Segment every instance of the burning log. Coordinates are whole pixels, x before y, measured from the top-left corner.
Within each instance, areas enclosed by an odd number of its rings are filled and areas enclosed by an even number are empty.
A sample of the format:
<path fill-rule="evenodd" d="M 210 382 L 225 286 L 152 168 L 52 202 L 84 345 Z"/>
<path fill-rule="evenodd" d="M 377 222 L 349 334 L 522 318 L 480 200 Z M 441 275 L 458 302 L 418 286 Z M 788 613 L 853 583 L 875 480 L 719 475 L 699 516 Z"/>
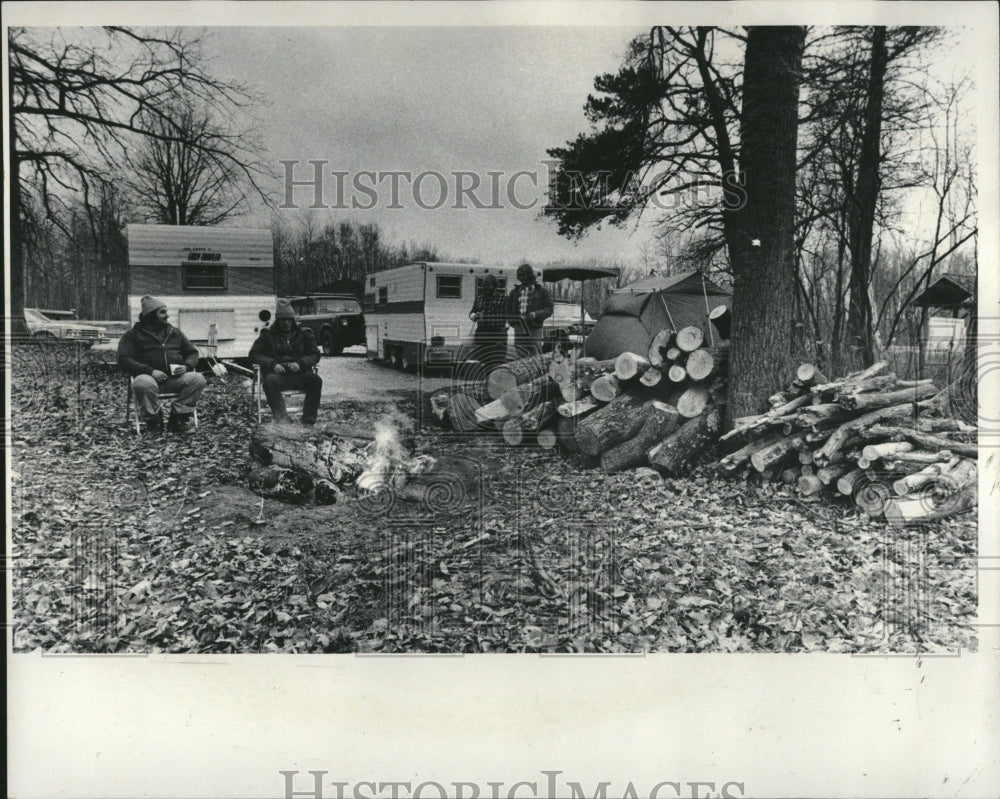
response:
<path fill-rule="evenodd" d="M 687 472 L 696 458 L 709 446 L 715 442 L 721 423 L 718 409 L 713 407 L 704 411 L 701 415 L 686 422 L 662 441 L 651 448 L 647 454 L 649 465 L 670 476 L 681 476 Z"/>
<path fill-rule="evenodd" d="M 645 406 L 647 410 L 645 420 L 640 430 L 635 435 L 608 449 L 601 456 L 601 469 L 606 473 L 613 473 L 644 465 L 647 459 L 650 447 L 661 441 L 677 427 L 679 418 L 676 409 L 659 401 L 652 400 Z"/>

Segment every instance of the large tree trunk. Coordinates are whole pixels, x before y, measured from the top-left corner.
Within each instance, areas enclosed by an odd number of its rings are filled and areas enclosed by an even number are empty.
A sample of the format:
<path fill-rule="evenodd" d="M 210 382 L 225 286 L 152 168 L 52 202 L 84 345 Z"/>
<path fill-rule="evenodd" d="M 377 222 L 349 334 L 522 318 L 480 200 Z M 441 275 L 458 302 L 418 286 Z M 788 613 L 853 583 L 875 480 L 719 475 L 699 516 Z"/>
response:
<path fill-rule="evenodd" d="M 885 76 L 888 60 L 885 27 L 877 26 L 872 29 L 870 68 L 866 100 L 864 129 L 859 153 L 854 195 L 849 217 L 849 245 L 851 261 L 848 331 L 849 343 L 866 366 L 876 360 L 874 320 L 870 294 L 871 274 L 871 248 L 876 205 L 880 187 L 879 177 L 882 112 Z"/>
<path fill-rule="evenodd" d="M 724 215 L 725 238 L 734 275 L 733 314 L 726 422 L 728 428 L 733 418 L 757 414 L 775 386 L 789 383 L 797 363 L 793 345 L 795 334 L 793 310 L 795 305 L 794 209 L 799 86 L 805 27 L 753 27 L 749 28 L 744 69 L 740 167 L 743 181 L 736 175 L 725 176 L 744 191 L 737 204 L 730 201 Z"/>

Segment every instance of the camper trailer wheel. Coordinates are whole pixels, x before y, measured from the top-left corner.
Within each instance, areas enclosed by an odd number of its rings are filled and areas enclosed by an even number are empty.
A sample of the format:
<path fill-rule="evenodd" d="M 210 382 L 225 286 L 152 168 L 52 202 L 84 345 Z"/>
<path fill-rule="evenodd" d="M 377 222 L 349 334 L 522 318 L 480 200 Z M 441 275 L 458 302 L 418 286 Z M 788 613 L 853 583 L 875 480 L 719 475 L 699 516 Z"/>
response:
<path fill-rule="evenodd" d="M 393 364 L 396 368 L 401 370 L 404 369 L 404 356 L 402 347 L 397 347 L 392 352 L 392 360 Z"/>
<path fill-rule="evenodd" d="M 401 350 L 400 363 L 400 367 L 403 371 L 408 372 L 412 370 L 413 364 L 410 357 L 405 350 Z"/>
<path fill-rule="evenodd" d="M 321 334 L 321 346 L 325 355 L 339 356 L 342 355 L 344 346 L 335 344 L 333 335 L 331 331 L 327 330 Z"/>

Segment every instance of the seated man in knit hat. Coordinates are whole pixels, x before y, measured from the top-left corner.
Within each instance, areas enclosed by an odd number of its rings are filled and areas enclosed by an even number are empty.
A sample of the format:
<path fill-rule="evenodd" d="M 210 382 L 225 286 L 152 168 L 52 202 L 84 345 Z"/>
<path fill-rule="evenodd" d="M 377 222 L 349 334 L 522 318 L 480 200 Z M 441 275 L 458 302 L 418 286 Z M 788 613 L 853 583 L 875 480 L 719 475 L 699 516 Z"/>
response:
<path fill-rule="evenodd" d="M 151 432 L 161 431 L 163 423 L 159 393 L 179 393 L 178 397 L 172 402 L 169 429 L 174 432 L 186 432 L 198 401 L 205 387 L 205 378 L 196 371 L 200 352 L 180 330 L 169 324 L 166 304 L 148 294 L 141 298 L 140 315 L 135 325 L 125 333 L 118 345 L 117 360 L 118 366 L 132 376 L 132 387 L 136 398 L 140 418 Z"/>
<path fill-rule="evenodd" d="M 315 424 L 322 391 L 322 379 L 311 370 L 320 361 L 320 353 L 312 330 L 298 325 L 294 309 L 288 299 L 278 299 L 274 323 L 262 329 L 249 354 L 250 360 L 261 368 L 263 376 L 263 389 L 276 423 L 290 421 L 282 394 L 282 390 L 293 390 L 306 392 L 301 422 L 306 425 Z"/>

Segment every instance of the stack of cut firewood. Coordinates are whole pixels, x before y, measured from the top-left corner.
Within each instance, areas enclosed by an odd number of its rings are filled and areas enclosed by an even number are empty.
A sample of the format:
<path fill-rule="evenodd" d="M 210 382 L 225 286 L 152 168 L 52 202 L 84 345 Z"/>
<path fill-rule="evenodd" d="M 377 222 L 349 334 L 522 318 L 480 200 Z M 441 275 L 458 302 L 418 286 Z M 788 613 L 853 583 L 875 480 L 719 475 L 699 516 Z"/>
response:
<path fill-rule="evenodd" d="M 698 327 L 659 331 L 645 353 L 624 352 L 615 359 L 603 360 L 552 353 L 511 362 L 493 370 L 485 380 L 466 384 L 461 390 L 443 389 L 430 396 L 433 415 L 460 431 L 495 428 L 508 444 L 535 443 L 548 450 L 558 445 L 566 453 L 580 453 L 587 465 L 598 465 L 608 473 L 649 464 L 670 475 L 683 475 L 708 444 L 714 443 L 720 428 L 719 406 L 724 402 L 729 343 L 705 342 Z"/>
<path fill-rule="evenodd" d="M 976 427 L 939 415 L 947 405 L 945 392 L 939 392 L 931 380 L 903 380 L 884 372 L 887 364 L 881 361 L 869 368 L 829 382 L 812 364 L 802 364 L 791 386 L 769 397 L 770 410 L 760 415 L 735 419 L 733 428 L 719 439 L 744 443 L 718 461 L 722 471 L 752 476 L 761 481 L 780 481 L 795 487 L 802 497 L 826 493 L 850 496 L 861 511 L 873 517 L 885 516 L 893 525 L 945 517 L 976 506 L 976 443 L 960 440 L 976 433 Z"/>

